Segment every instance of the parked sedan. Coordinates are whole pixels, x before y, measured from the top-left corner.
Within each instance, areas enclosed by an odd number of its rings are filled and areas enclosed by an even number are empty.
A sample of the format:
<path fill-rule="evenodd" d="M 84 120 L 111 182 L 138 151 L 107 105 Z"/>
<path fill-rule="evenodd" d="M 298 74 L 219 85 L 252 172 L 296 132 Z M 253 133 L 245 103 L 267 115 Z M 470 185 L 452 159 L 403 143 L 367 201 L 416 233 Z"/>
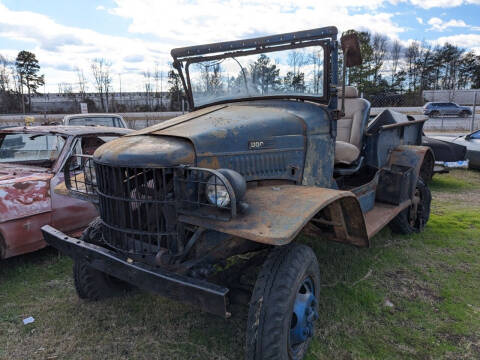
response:
<path fill-rule="evenodd" d="M 479 130 L 467 135 L 456 137 L 439 136 L 435 136 L 436 139 L 442 140 L 461 145 L 466 146 L 467 150 L 466 158 L 469 162 L 469 168 L 476 169 L 480 169 L 480 130 Z"/>
<path fill-rule="evenodd" d="M 0 130 L 0 259 L 31 252 L 46 246 L 40 230 L 41 226 L 48 224 L 56 226 L 73 235 L 78 235 L 97 215 L 96 209 L 91 203 L 58 194 L 53 191 L 56 186 L 64 181 L 63 167 L 70 154 L 93 154 L 96 148 L 106 142 L 133 131 L 128 129 L 101 127 L 73 126 L 38 126 L 34 127 L 16 127 Z"/>
<path fill-rule="evenodd" d="M 455 103 L 451 102 L 429 102 L 424 105 L 423 110 L 424 115 L 431 117 L 448 116 L 454 116 L 467 117 L 472 115 L 472 111 L 469 107 L 461 106 Z"/>

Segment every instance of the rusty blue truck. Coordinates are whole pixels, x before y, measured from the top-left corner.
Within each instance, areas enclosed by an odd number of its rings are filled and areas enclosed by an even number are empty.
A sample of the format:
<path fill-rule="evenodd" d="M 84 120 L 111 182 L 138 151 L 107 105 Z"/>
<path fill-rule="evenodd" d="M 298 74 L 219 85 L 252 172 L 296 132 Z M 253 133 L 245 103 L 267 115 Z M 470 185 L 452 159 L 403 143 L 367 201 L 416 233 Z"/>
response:
<path fill-rule="evenodd" d="M 318 318 L 321 270 L 312 249 L 296 240 L 299 233 L 307 230 L 318 241 L 335 241 L 359 247 L 369 247 L 373 236 L 388 224 L 394 232 L 405 234 L 422 231 L 429 218 L 431 194 L 420 174 L 426 158 L 433 156 L 429 148 L 420 146 L 424 120 L 410 121 L 406 116 L 387 110 L 369 121 L 370 103 L 359 96 L 356 88 L 346 85 L 349 67 L 360 65 L 362 60 L 358 38 L 354 31 L 345 32 L 340 39 L 336 26 L 249 39 L 173 49 L 171 55 L 191 111 L 181 116 L 129 134 L 99 147 L 91 157 L 72 158 L 75 167 L 66 164 L 64 192 L 96 203 L 100 216 L 90 224 L 80 239 L 72 238 L 49 226 L 42 229 L 46 241 L 74 259 L 74 282 L 79 298 L 95 300 L 122 293 L 133 286 L 196 306 L 201 310 L 229 318 L 234 300 L 246 298 L 249 309 L 246 333 L 245 358 L 250 359 L 302 359 L 306 353 Z M 240 284 L 240 276 L 251 267 L 258 267 L 258 276 L 250 287 Z M 339 52 L 343 60 L 339 66 Z"/>

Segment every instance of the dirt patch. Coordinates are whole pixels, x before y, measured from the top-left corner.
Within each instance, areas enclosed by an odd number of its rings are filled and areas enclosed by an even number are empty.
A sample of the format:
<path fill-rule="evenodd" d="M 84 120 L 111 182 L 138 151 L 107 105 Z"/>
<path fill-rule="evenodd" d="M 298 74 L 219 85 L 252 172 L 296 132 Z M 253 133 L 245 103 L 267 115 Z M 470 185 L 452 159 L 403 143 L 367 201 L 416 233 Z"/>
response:
<path fill-rule="evenodd" d="M 433 305 L 440 302 L 444 299 L 438 295 L 437 291 L 432 288 L 431 285 L 416 278 L 415 275 L 403 270 L 399 269 L 394 271 L 388 271 L 384 273 L 385 279 L 389 281 L 387 286 L 395 295 L 408 300 L 419 300 Z"/>
<path fill-rule="evenodd" d="M 434 201 L 437 201 L 453 203 L 461 203 L 464 207 L 468 204 L 472 204 L 476 205 L 480 204 L 480 189 L 473 190 L 456 193 L 446 192 L 434 191 L 433 194 Z"/>

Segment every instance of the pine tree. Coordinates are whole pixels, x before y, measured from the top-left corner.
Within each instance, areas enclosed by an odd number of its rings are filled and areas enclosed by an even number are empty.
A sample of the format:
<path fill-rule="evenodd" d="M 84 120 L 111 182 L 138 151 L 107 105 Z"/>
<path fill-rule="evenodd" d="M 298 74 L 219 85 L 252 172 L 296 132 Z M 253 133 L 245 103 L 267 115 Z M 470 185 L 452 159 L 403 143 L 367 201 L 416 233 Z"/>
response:
<path fill-rule="evenodd" d="M 25 106 L 23 96 L 23 87 L 26 86 L 27 87 L 29 103 L 29 112 L 31 112 L 31 96 L 32 92 L 36 93 L 38 88 L 44 84 L 44 75 L 39 75 L 40 66 L 36 57 L 34 53 L 24 50 L 19 52 L 16 59 L 15 64 L 19 77 L 20 84 L 22 104 L 22 109 L 25 114 Z"/>

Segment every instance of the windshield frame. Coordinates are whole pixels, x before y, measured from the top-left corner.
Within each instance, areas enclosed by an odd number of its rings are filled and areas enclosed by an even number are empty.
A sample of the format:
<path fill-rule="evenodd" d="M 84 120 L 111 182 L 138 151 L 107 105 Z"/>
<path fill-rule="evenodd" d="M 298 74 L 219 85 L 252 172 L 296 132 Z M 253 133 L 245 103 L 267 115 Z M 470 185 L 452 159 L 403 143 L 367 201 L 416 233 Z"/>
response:
<path fill-rule="evenodd" d="M 214 105 L 235 102 L 270 99 L 287 99 L 306 100 L 327 105 L 330 99 L 331 92 L 330 85 L 337 78 L 336 69 L 336 63 L 332 57 L 336 55 L 337 47 L 336 37 L 338 29 L 331 27 L 298 32 L 276 35 L 248 40 L 204 45 L 193 47 L 174 49 L 170 52 L 174 60 L 173 65 L 178 72 L 189 104 L 192 109 L 198 109 Z M 286 50 L 303 48 L 321 45 L 323 49 L 323 92 L 321 96 L 315 95 L 286 94 L 253 96 L 223 99 L 195 106 L 190 77 L 189 66 L 194 63 L 259 54 L 264 54 Z M 221 51 L 232 47 L 232 51 Z"/>

